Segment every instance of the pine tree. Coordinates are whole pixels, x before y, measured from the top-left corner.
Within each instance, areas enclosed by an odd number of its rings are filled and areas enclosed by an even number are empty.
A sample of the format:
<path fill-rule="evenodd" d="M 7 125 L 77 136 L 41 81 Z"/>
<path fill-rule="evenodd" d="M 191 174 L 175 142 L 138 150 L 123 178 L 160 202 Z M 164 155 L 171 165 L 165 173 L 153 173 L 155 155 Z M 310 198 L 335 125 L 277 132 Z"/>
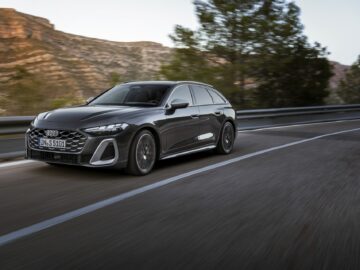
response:
<path fill-rule="evenodd" d="M 281 0 L 274 0 L 272 1 L 265 1 L 260 9 L 257 17 L 258 31 L 259 35 L 257 38 L 260 46 L 255 49 L 256 59 L 254 71 L 254 77 L 256 77 L 258 87 L 255 91 L 255 98 L 258 106 L 263 107 L 286 107 L 297 106 L 320 105 L 324 103 L 324 100 L 329 94 L 327 90 L 328 82 L 332 75 L 330 63 L 326 58 L 327 50 L 317 43 L 313 45 L 308 44 L 307 38 L 303 33 L 303 27 L 299 20 L 300 10 L 294 3 Z"/>
<path fill-rule="evenodd" d="M 171 35 L 176 47 L 173 58 L 170 63 L 162 67 L 161 74 L 168 79 L 188 79 L 199 80 L 211 83 L 223 91 L 237 105 L 243 107 L 257 106 L 268 107 L 295 106 L 321 104 L 328 93 L 326 89 L 331 73 L 331 69 L 328 61 L 325 57 L 328 53 L 319 44 L 311 45 L 308 42 L 299 19 L 300 10 L 294 3 L 283 0 L 198 0 L 194 2 L 200 26 L 198 30 L 194 31 L 177 25 L 174 34 Z"/>
<path fill-rule="evenodd" d="M 209 1 L 194 1 L 196 12 L 200 25 L 200 29 L 195 31 L 179 26 L 175 26 L 175 32 L 171 37 L 177 48 L 175 51 L 173 59 L 169 65 L 164 65 L 160 73 L 169 79 L 172 79 L 174 74 L 185 79 L 202 80 L 213 84 L 221 89 L 230 96 L 235 93 L 238 96 L 240 104 L 244 102 L 244 97 L 245 79 L 247 76 L 247 62 L 252 50 L 252 44 L 254 39 L 253 18 L 260 0 L 254 0 L 239 1 L 235 0 L 211 0 Z"/>

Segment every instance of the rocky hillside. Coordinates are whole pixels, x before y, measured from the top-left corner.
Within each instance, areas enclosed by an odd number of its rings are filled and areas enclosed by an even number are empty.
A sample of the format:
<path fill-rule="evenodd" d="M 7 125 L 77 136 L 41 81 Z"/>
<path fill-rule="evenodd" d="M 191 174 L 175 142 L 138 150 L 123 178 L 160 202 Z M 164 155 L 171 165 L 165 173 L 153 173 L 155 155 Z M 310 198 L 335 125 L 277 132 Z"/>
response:
<path fill-rule="evenodd" d="M 41 93 L 42 87 L 54 100 L 58 97 L 72 99 L 81 99 L 92 95 L 110 86 L 112 82 L 119 80 L 155 79 L 161 63 L 167 60 L 171 49 L 154 42 L 114 42 L 70 34 L 55 30 L 54 26 L 46 19 L 18 12 L 13 9 L 0 8 L 0 105 L 1 100 L 16 94 L 29 98 L 32 93 L 23 93 L 28 89 L 38 87 L 39 93 L 34 93 L 41 99 L 45 93 Z M 10 111 L 9 107 L 0 109 Z M 20 85 L 23 90 L 17 89 Z"/>
<path fill-rule="evenodd" d="M 330 83 L 330 88 L 336 88 L 339 84 L 342 78 L 343 79 L 344 77 L 346 72 L 349 68 L 349 66 L 341 64 L 337 62 L 331 61 L 332 67 L 333 65 L 333 70 L 334 76 L 331 78 Z"/>
<path fill-rule="evenodd" d="M 339 96 L 337 92 L 337 88 L 340 82 L 344 77 L 346 73 L 349 68 L 349 66 L 340 64 L 340 63 L 334 61 L 330 61 L 333 67 L 333 74 L 334 74 L 330 80 L 329 85 L 330 92 L 329 96 L 325 99 L 326 103 L 331 104 L 339 104 L 343 103 L 343 101 Z"/>

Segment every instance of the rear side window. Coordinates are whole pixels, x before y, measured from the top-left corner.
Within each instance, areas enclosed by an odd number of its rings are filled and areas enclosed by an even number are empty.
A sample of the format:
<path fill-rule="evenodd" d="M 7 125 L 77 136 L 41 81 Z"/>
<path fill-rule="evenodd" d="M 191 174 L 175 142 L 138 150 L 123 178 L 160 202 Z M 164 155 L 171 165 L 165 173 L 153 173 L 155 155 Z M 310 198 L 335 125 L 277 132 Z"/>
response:
<path fill-rule="evenodd" d="M 189 88 L 188 85 L 181 85 L 177 87 L 176 88 L 171 96 L 170 104 L 173 100 L 177 99 L 181 99 L 186 100 L 189 104 L 189 106 L 193 105 L 193 103 L 191 93 Z"/>
<path fill-rule="evenodd" d="M 213 104 L 213 100 L 209 93 L 208 93 L 207 89 L 201 86 L 196 85 L 192 85 L 193 90 L 197 106 L 198 105 L 209 105 Z"/>
<path fill-rule="evenodd" d="M 215 104 L 217 104 L 226 103 L 224 99 L 217 93 L 213 90 L 209 88 L 207 88 Z"/>

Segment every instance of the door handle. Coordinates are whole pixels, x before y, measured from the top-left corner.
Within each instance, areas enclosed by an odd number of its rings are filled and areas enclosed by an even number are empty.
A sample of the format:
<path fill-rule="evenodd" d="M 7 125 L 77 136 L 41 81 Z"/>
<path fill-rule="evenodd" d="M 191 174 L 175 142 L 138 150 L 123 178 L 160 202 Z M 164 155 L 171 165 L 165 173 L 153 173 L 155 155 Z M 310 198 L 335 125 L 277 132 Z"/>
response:
<path fill-rule="evenodd" d="M 215 115 L 219 116 L 223 114 L 222 113 L 221 111 L 217 111 L 216 110 Z"/>
<path fill-rule="evenodd" d="M 196 119 L 194 118 L 199 118 L 199 114 L 193 114 L 192 116 L 191 114 L 191 118 Z"/>

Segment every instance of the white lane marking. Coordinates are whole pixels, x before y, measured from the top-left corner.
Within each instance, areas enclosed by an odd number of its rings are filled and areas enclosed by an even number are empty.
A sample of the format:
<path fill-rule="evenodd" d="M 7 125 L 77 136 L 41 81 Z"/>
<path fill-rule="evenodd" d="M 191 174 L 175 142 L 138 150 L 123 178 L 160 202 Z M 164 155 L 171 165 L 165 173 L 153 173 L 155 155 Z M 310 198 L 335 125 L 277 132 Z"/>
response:
<path fill-rule="evenodd" d="M 4 163 L 0 163 L 0 168 L 12 167 L 13 166 L 21 165 L 29 163 L 32 163 L 36 161 L 30 160 L 19 160 L 21 161 L 8 162 Z"/>
<path fill-rule="evenodd" d="M 328 121 L 311 123 L 293 124 L 288 125 L 284 125 L 280 126 L 259 128 L 244 130 L 239 130 L 236 132 L 241 133 L 246 133 L 265 130 L 279 129 L 295 127 L 309 126 L 316 125 L 320 125 L 336 123 L 342 123 L 347 122 L 360 121 L 360 119 L 350 119 L 348 120 L 344 120 Z"/>
<path fill-rule="evenodd" d="M 158 182 L 124 193 L 112 197 L 89 205 L 66 213 L 35 224 L 4 235 L 0 236 L 0 247 L 16 240 L 33 234 L 65 222 L 78 217 L 95 211 L 105 207 L 122 201 L 137 195 L 169 184 L 186 178 L 198 174 L 211 170 L 212 170 L 253 157 L 268 153 L 273 151 L 282 149 L 308 142 L 335 135 L 352 132 L 360 131 L 360 127 L 355 129 L 352 129 L 318 136 L 274 147 L 248 154 L 210 165 L 205 167 L 162 180 Z"/>

